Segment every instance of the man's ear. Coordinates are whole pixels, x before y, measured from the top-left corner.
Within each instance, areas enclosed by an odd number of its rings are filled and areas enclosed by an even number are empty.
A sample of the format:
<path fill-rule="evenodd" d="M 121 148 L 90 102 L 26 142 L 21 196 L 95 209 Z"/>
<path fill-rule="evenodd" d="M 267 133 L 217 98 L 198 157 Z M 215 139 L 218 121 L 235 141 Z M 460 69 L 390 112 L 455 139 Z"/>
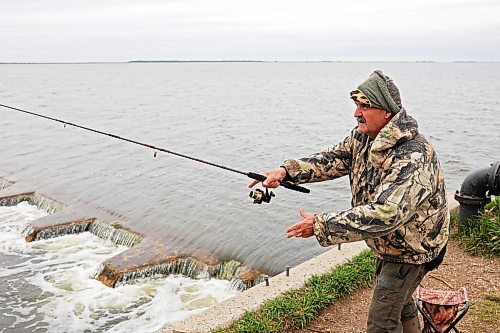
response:
<path fill-rule="evenodd" d="M 386 120 L 390 120 L 393 116 L 394 115 L 390 112 L 386 112 L 384 116 L 385 121 Z"/>

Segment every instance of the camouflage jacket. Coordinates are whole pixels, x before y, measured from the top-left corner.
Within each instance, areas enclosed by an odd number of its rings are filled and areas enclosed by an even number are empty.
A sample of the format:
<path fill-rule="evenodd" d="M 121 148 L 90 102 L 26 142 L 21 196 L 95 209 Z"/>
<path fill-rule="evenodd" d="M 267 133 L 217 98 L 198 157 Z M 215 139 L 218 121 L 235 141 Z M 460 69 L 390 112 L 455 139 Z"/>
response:
<path fill-rule="evenodd" d="M 306 158 L 285 161 L 283 165 L 287 170 L 289 179 L 297 184 L 330 180 L 349 174 L 352 196 L 352 208 L 343 211 L 314 214 L 314 233 L 321 246 L 364 240 L 377 256 L 387 261 L 420 264 L 433 260 L 447 242 L 449 234 L 449 213 L 447 205 L 443 174 L 433 147 L 418 131 L 417 121 L 401 109 L 379 133 L 375 139 L 359 133 L 355 127 L 345 140 L 329 149 Z"/>

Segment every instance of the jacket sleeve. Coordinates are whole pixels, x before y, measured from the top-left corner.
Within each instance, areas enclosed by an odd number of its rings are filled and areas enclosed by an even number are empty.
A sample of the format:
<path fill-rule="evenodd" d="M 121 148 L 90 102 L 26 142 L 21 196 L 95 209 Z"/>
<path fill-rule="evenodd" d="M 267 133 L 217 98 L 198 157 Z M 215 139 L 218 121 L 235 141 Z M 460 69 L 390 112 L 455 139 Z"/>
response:
<path fill-rule="evenodd" d="M 431 173 L 423 153 L 414 152 L 408 156 L 392 163 L 388 169 L 380 184 L 376 189 L 373 198 L 369 203 L 338 212 L 332 212 L 315 215 L 313 224 L 314 228 L 314 233 L 318 241 L 322 246 L 357 241 L 365 239 L 381 237 L 398 229 L 414 216 L 419 207 L 424 203 L 432 192 Z"/>
<path fill-rule="evenodd" d="M 314 154 L 306 158 L 286 160 L 281 166 L 287 170 L 287 180 L 291 181 L 297 184 L 304 183 L 308 183 L 334 179 L 348 174 L 352 163 L 352 147 L 354 138 L 352 134 L 347 137 L 341 142 L 325 151 Z"/>

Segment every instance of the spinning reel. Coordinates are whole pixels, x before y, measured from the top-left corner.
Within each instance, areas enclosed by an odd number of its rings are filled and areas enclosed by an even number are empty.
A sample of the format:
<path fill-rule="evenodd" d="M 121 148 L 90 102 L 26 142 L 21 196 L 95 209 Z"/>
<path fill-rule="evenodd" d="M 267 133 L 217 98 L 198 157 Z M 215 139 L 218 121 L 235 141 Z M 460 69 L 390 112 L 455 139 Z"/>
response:
<path fill-rule="evenodd" d="M 260 189 L 256 189 L 255 191 L 250 191 L 250 192 L 249 196 L 254 200 L 253 203 L 256 204 L 260 204 L 263 202 L 270 203 L 271 198 L 276 196 L 275 195 L 272 191 L 270 193 L 266 187 L 265 192 L 264 191 Z"/>

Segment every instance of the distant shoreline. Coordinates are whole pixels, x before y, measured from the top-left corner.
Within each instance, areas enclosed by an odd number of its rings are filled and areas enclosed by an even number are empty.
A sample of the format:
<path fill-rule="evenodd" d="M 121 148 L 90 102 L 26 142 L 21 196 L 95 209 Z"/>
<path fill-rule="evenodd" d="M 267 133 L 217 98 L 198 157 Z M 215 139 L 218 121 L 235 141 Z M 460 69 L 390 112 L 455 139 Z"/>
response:
<path fill-rule="evenodd" d="M 70 62 L 0 62 L 0 65 L 58 65 L 81 64 L 130 64 L 153 63 L 500 63 L 500 61 L 476 61 L 468 60 L 446 61 L 421 60 L 409 61 L 387 61 L 383 60 L 361 61 L 339 60 L 299 60 L 295 61 L 279 60 L 132 60 L 130 61 L 92 61 Z"/>

